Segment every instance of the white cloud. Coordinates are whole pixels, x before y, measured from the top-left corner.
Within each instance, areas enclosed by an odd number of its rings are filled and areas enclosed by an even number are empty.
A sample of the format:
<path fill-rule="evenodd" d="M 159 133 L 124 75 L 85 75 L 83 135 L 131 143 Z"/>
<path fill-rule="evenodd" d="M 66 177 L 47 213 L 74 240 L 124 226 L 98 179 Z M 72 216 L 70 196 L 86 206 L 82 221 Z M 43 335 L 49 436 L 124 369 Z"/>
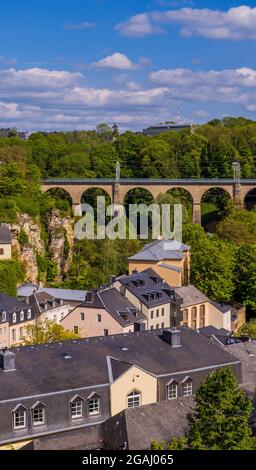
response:
<path fill-rule="evenodd" d="M 101 70 L 104 69 L 128 70 L 133 70 L 137 68 L 137 65 L 130 60 L 126 55 L 118 52 L 116 52 L 111 55 L 106 57 L 102 59 L 97 62 L 93 62 L 91 65 L 92 68 Z"/>
<path fill-rule="evenodd" d="M 163 29 L 159 26 L 153 24 L 150 14 L 145 13 L 141 14 L 138 14 L 132 17 L 127 21 L 123 23 L 118 23 L 114 28 L 123 35 L 128 36 L 143 37 L 147 35 L 154 34 L 154 33 L 158 34 L 163 32 Z"/>
<path fill-rule="evenodd" d="M 64 25 L 64 29 L 67 30 L 83 30 L 95 28 L 96 26 L 95 24 L 87 21 L 82 21 L 84 22 L 70 23 L 65 23 Z"/>
<path fill-rule="evenodd" d="M 156 71 L 150 74 L 149 81 L 143 85 L 132 80 L 129 71 L 114 77 L 113 85 L 108 87 L 96 87 L 89 86 L 83 75 L 66 71 L 53 71 L 39 68 L 22 70 L 9 69 L 0 71 L 0 127 L 10 127 L 15 126 L 23 130 L 44 129 L 92 129 L 100 122 L 118 122 L 120 128 L 140 129 L 146 125 L 174 118 L 180 105 L 186 114 L 198 119 L 206 119 L 213 103 L 215 111 L 218 104 L 222 114 L 229 104 L 236 106 L 239 114 L 243 114 L 243 109 L 252 114 L 256 112 L 256 70 L 245 68 L 216 71 L 201 71 L 195 72 L 189 69 L 173 69 Z"/>
<path fill-rule="evenodd" d="M 234 7 L 226 11 L 214 10 L 206 9 L 184 8 L 177 10 L 159 11 L 139 14 L 132 17 L 126 21 L 117 25 L 116 28 L 121 34 L 128 36 L 144 36 L 156 33 L 163 32 L 162 25 L 167 24 L 176 24 L 181 25 L 180 33 L 184 36 L 200 36 L 213 39 L 227 39 L 240 40 L 247 39 L 256 40 L 256 7 L 252 8 L 245 5 Z"/>
<path fill-rule="evenodd" d="M 83 77 L 83 75 L 79 73 L 73 73 L 65 71 L 61 71 L 49 70 L 41 68 L 33 68 L 22 70 L 17 70 L 13 68 L 6 70 L 0 71 L 0 82 L 1 88 L 7 87 L 22 88 L 42 88 L 47 87 L 47 89 L 63 88 L 80 82 Z"/>

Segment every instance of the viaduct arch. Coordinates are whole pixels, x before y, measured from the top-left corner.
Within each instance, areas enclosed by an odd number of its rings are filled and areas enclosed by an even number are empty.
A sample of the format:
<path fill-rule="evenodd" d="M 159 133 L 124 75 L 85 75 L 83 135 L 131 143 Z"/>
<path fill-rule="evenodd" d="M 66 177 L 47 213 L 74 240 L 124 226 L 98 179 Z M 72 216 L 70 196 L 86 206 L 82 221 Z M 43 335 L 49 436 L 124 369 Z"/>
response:
<path fill-rule="evenodd" d="M 110 197 L 113 204 L 123 204 L 126 194 L 131 190 L 138 188 L 144 189 L 150 192 L 155 200 L 160 195 L 172 189 L 181 188 L 186 190 L 191 196 L 193 203 L 193 222 L 201 224 L 201 203 L 203 195 L 210 189 L 216 188 L 225 190 L 237 206 L 243 207 L 245 198 L 248 192 L 256 188 L 256 179 L 245 179 L 238 182 L 233 179 L 183 179 L 169 180 L 161 179 L 157 180 L 151 179 L 121 179 L 117 181 L 114 179 L 56 179 L 46 179 L 42 181 L 41 188 L 43 192 L 53 189 L 60 188 L 65 190 L 70 196 L 72 200 L 72 205 L 74 209 L 81 204 L 82 195 L 89 189 L 94 188 L 99 188 L 104 190 Z"/>

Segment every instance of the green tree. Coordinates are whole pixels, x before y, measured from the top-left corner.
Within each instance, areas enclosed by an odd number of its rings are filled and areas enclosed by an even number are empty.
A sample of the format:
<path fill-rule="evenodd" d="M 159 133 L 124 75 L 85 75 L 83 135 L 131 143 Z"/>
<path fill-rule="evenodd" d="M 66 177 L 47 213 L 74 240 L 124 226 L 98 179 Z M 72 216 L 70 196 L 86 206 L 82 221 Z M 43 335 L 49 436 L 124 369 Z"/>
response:
<path fill-rule="evenodd" d="M 252 410 L 252 403 L 243 390 L 238 385 L 235 376 L 230 368 L 216 370 L 210 374 L 202 385 L 198 389 L 196 393 L 196 407 L 194 412 L 189 418 L 189 432 L 188 443 L 190 449 L 211 450 L 249 450 L 255 447 L 255 438 L 252 438 L 252 431 L 249 425 L 249 420 Z"/>
<path fill-rule="evenodd" d="M 256 318 L 249 320 L 246 324 L 241 327 L 237 333 L 238 336 L 243 335 L 247 335 L 251 338 L 256 338 Z"/>
<path fill-rule="evenodd" d="M 65 341 L 74 339 L 78 339 L 81 337 L 70 330 L 66 330 L 62 325 L 46 320 L 38 323 L 38 325 L 31 325 L 27 326 L 26 330 L 26 334 L 24 338 L 24 344 L 27 345 L 42 344 L 61 341 Z"/>
<path fill-rule="evenodd" d="M 233 276 L 235 261 L 235 248 L 233 244 L 229 242 L 220 240 L 215 236 L 209 237 L 204 231 L 202 227 L 195 225 L 186 225 L 183 231 L 183 240 L 191 246 L 191 283 L 204 292 L 211 300 L 222 301 L 231 301 L 235 287 L 233 280 Z"/>

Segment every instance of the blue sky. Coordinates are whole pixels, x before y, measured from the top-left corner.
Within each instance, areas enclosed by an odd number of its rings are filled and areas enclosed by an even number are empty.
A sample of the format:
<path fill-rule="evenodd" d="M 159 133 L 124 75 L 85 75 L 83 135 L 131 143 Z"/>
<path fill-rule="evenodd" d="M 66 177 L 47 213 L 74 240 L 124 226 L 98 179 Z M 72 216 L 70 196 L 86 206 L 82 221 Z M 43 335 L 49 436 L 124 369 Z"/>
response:
<path fill-rule="evenodd" d="M 243 115 L 256 120 L 256 2 L 250 1 L 152 0 L 51 0 L 15 0 L 1 5 L 0 28 L 0 128 L 13 126 L 30 131 L 38 129 L 53 130 L 91 129 L 101 122 L 117 122 L 121 130 L 136 129 L 168 119 L 176 119 L 180 108 L 181 120 L 200 122 L 227 115 Z"/>

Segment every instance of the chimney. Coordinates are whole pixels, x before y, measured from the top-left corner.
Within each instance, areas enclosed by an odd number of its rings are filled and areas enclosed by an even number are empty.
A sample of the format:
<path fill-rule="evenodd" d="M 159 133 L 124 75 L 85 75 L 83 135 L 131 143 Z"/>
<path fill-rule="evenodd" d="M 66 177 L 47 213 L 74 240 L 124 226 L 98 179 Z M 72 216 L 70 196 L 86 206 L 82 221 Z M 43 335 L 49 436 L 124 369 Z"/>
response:
<path fill-rule="evenodd" d="M 109 278 L 109 284 L 112 285 L 114 284 L 116 280 L 116 276 L 112 275 L 110 275 Z"/>
<path fill-rule="evenodd" d="M 10 351 L 7 350 L 7 348 L 5 348 L 1 351 L 0 352 L 0 366 L 3 370 L 7 372 L 10 371 L 14 371 L 15 369 L 15 354 Z"/>
<path fill-rule="evenodd" d="M 88 291 L 86 295 L 85 301 L 89 303 L 92 303 L 93 301 L 93 295 L 94 293 L 90 291 Z"/>
<path fill-rule="evenodd" d="M 172 348 L 180 347 L 181 345 L 181 341 L 180 330 L 176 329 L 177 328 L 173 328 L 171 329 L 167 329 L 163 330 L 163 340 L 167 342 L 171 345 Z"/>

